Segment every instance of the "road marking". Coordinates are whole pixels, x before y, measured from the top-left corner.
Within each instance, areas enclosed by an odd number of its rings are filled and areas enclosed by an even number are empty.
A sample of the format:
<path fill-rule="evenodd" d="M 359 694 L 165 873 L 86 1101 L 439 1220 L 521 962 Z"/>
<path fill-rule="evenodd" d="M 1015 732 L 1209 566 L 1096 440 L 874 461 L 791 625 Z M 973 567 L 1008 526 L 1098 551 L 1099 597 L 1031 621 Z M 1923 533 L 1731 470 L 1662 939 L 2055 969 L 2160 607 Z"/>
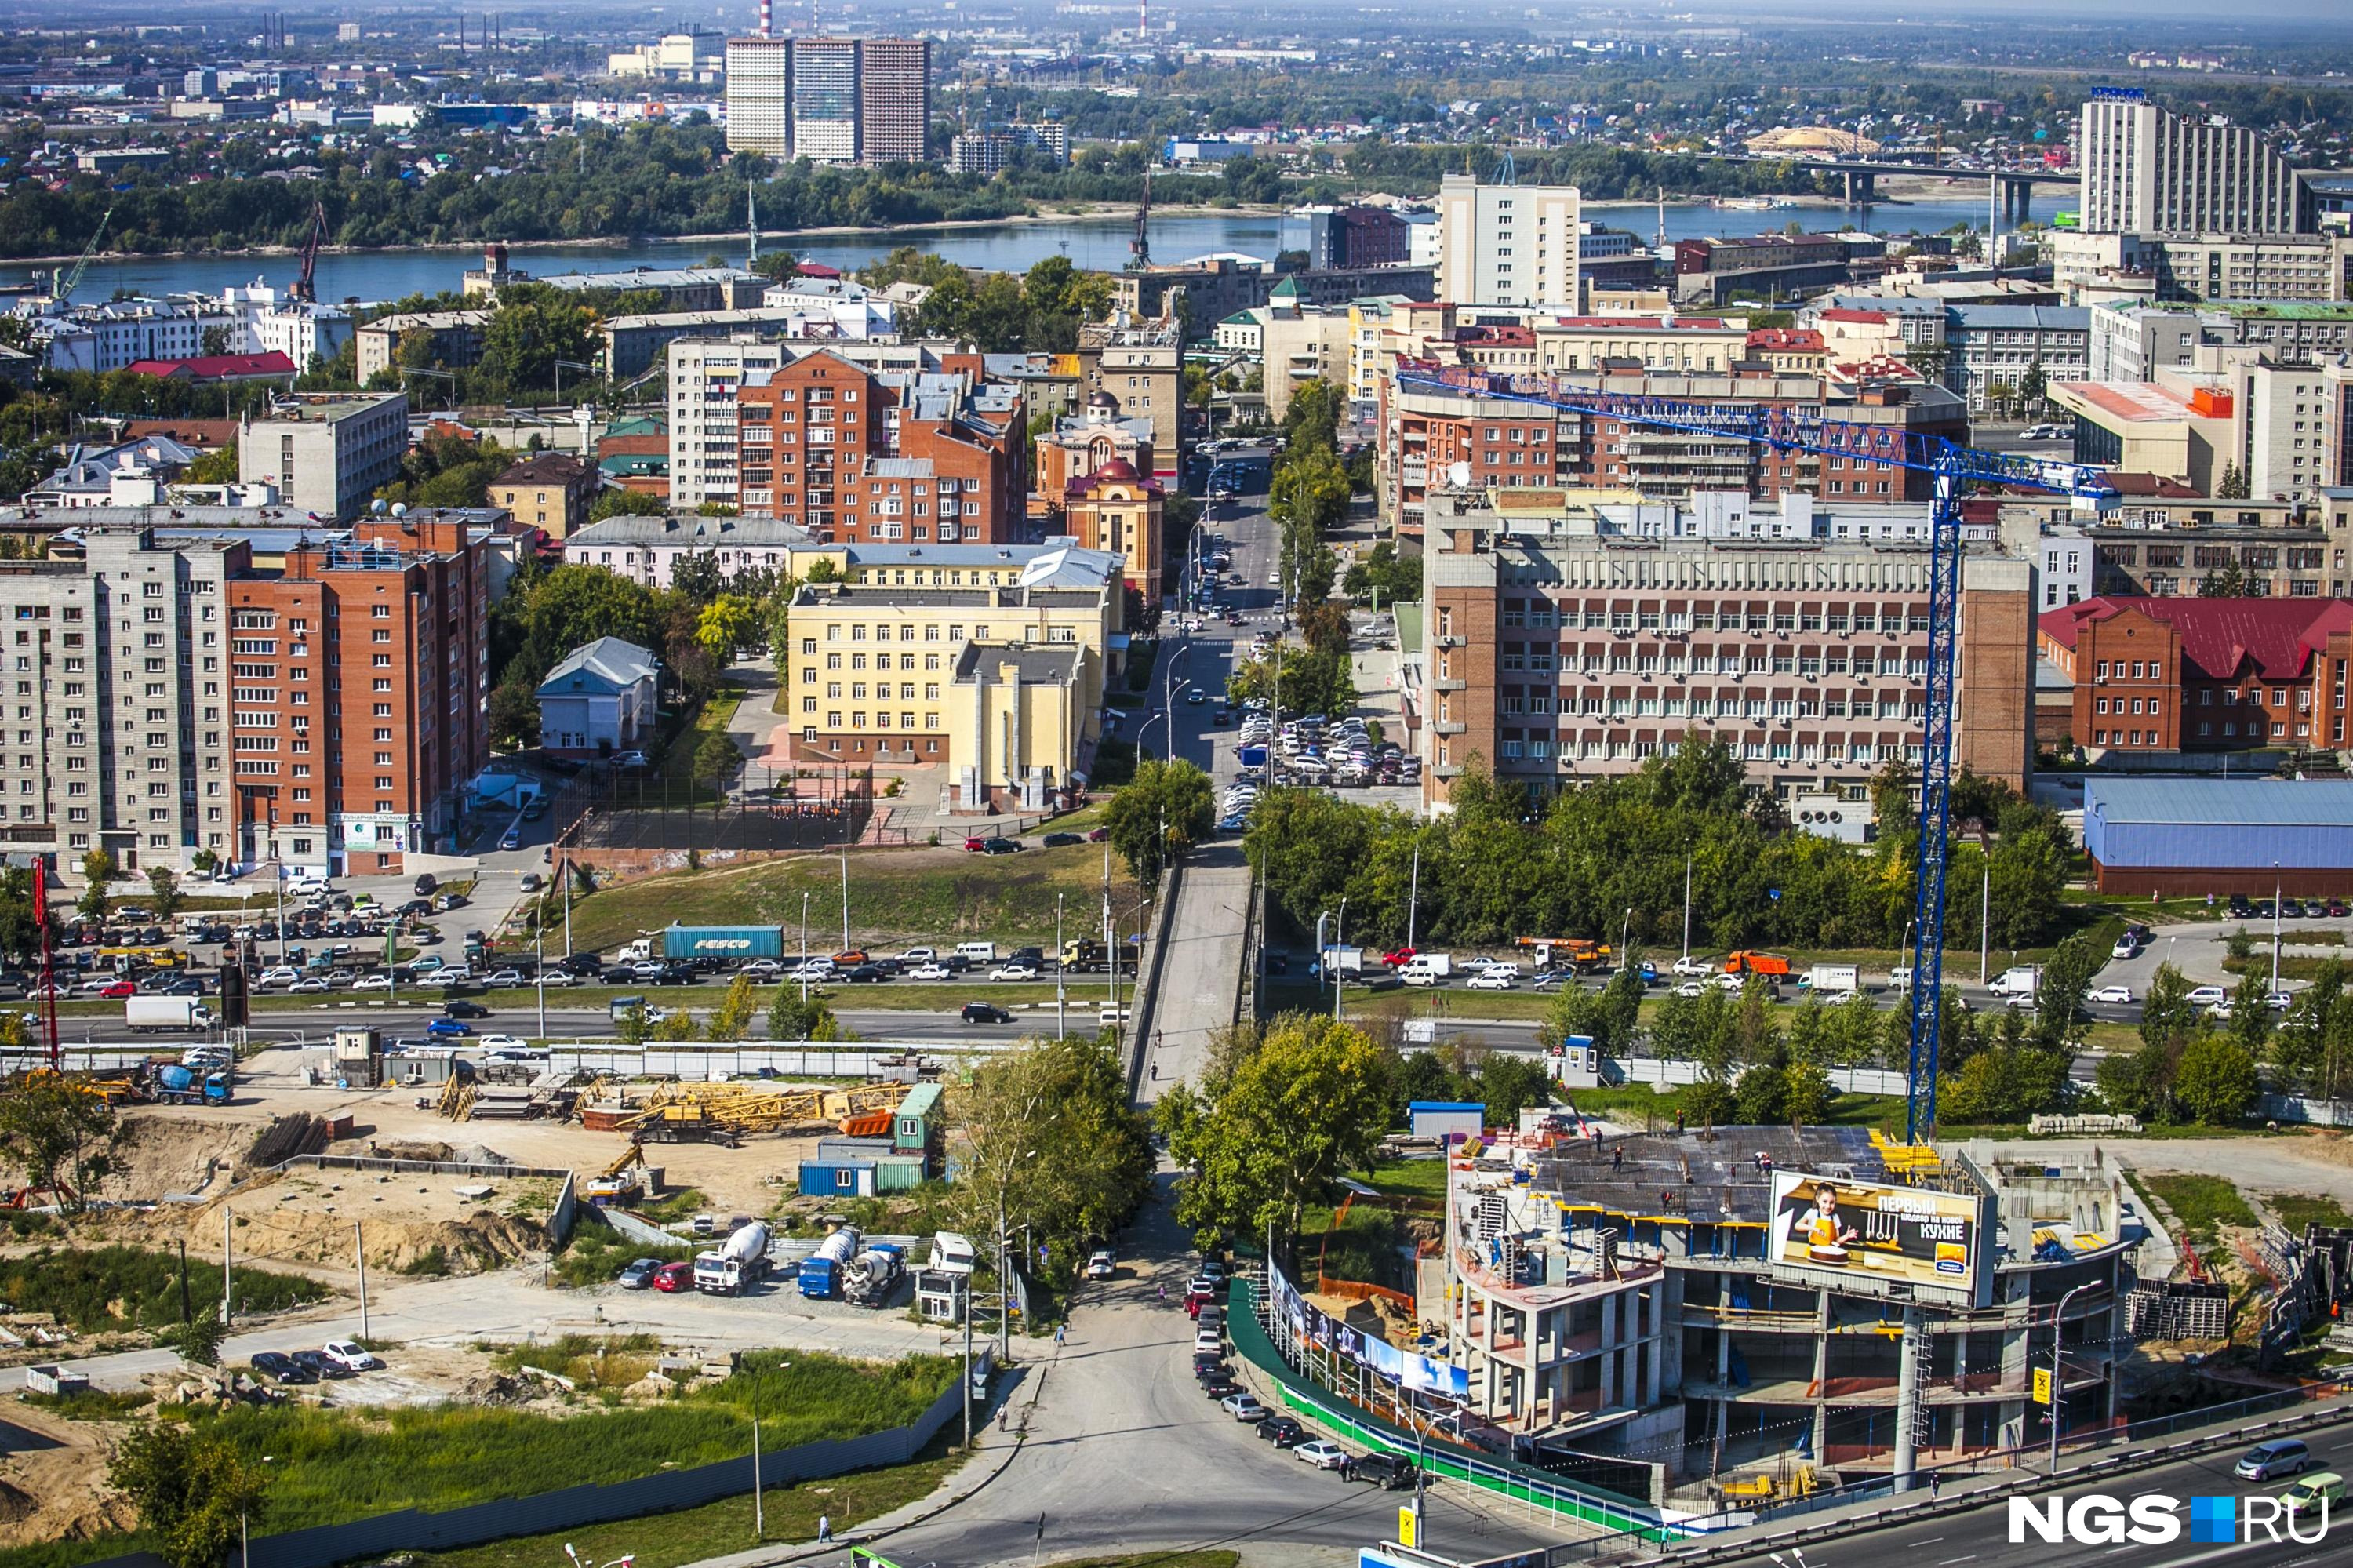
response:
<path fill-rule="evenodd" d="M 1952 1565 L 1975 1560 L 1977 1554 L 1969 1554 L 1950 1559 L 1945 1560 L 1937 1565 L 1937 1568 L 1951 1568 Z"/>

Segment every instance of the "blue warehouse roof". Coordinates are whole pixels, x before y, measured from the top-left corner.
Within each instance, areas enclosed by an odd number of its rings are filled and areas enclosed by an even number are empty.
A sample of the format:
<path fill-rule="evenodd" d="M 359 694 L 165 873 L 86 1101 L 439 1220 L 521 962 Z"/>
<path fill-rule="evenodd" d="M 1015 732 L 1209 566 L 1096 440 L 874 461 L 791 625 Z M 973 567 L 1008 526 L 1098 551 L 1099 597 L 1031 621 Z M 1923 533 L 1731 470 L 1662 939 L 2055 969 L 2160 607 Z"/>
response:
<path fill-rule="evenodd" d="M 2096 812 L 2105 823 L 2247 827 L 2353 827 L 2353 780 L 2284 780 L 2257 778 L 2232 779 L 2095 779 L 2086 781 L 2086 816 Z"/>

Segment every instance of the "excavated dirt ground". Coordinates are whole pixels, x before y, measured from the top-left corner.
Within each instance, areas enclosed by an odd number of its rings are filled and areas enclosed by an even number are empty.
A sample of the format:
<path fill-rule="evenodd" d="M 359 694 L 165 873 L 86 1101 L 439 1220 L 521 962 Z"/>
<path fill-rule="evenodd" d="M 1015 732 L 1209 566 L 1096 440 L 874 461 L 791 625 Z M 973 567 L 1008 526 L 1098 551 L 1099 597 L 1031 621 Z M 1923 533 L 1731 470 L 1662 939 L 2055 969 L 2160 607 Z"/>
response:
<path fill-rule="evenodd" d="M 135 1511 L 126 1502 L 105 1495 L 102 1483 L 118 1426 L 74 1421 L 11 1400 L 0 1416 L 0 1547 L 88 1538 L 109 1531 L 135 1526 Z"/>

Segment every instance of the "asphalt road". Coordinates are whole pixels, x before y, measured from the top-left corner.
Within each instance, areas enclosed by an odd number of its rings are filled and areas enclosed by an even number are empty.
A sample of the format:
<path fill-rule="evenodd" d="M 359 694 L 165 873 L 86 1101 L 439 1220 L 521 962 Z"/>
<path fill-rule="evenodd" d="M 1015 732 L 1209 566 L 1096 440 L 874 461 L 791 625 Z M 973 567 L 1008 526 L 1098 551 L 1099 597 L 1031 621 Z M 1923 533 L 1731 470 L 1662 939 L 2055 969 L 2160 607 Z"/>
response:
<path fill-rule="evenodd" d="M 1806 1547 L 1800 1554 L 1758 1552 L 1732 1561 L 1808 1568 L 2047 1568 L 2051 1564 L 2093 1563 L 2119 1557 L 2131 1568 L 2189 1568 L 2192 1563 L 2226 1563 L 2232 1568 L 2314 1568 L 2353 1562 L 2353 1521 L 2336 1510 L 2330 1538 L 2316 1544 L 2271 1542 L 2258 1531 L 2256 1540 L 2229 1546 L 2192 1544 L 2189 1540 L 2187 1499 L 2194 1496 L 2278 1494 L 2286 1482 L 2256 1485 L 2237 1480 L 2230 1470 L 2242 1450 L 2231 1446 L 2200 1457 L 2143 1470 L 2097 1484 L 2068 1487 L 2057 1494 L 2071 1500 L 2094 1492 L 2124 1499 L 2156 1492 L 2180 1499 L 2181 1537 L 2168 1546 L 2048 1544 L 2028 1529 L 2021 1543 L 2010 1539 L 2007 1499 L 1977 1510 Z M 2353 1428 L 2338 1427 L 2314 1434 L 2309 1440 L 2321 1467 L 2340 1471 L 2353 1465 Z M 2314 1521 L 2299 1526 L 2309 1535 Z"/>

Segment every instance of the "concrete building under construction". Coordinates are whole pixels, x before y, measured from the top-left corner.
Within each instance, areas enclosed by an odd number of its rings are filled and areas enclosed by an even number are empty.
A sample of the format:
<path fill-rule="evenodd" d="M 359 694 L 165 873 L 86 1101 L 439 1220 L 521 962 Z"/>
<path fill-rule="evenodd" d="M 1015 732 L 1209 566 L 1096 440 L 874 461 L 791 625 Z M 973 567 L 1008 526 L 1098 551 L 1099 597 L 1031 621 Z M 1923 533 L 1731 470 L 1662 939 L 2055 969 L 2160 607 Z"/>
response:
<path fill-rule="evenodd" d="M 1893 1475 L 2048 1440 L 2035 1373 L 2053 1369 L 2053 1323 L 2059 1324 L 2062 1434 L 2086 1433 L 2117 1419 L 2116 1369 L 2139 1231 L 2121 1174 L 2094 1146 L 2043 1148 L 2015 1160 L 1977 1144 L 1946 1157 L 1881 1143 L 1862 1129 L 1741 1128 L 1599 1141 L 1502 1135 L 1450 1161 L 1441 1257 L 1424 1260 L 1423 1315 L 1444 1316 L 1451 1361 L 1470 1373 L 1463 1420 L 1525 1457 L 1573 1464 L 1590 1456 L 1650 1467 L 1656 1496 L 1683 1483 L 1809 1465 L 1822 1482 Z"/>

